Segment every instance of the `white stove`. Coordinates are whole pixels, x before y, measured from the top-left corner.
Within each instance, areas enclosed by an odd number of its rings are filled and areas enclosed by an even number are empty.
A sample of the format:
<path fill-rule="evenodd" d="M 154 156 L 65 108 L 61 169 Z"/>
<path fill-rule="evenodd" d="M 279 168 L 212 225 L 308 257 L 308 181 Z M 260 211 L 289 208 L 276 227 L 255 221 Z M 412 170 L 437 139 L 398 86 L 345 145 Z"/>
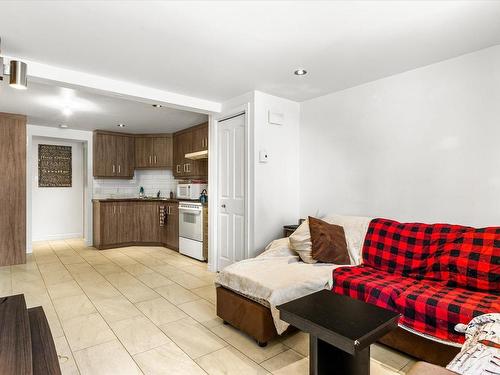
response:
<path fill-rule="evenodd" d="M 179 251 L 180 253 L 196 259 L 204 261 L 203 252 L 203 207 L 200 202 L 182 201 L 179 204 Z"/>

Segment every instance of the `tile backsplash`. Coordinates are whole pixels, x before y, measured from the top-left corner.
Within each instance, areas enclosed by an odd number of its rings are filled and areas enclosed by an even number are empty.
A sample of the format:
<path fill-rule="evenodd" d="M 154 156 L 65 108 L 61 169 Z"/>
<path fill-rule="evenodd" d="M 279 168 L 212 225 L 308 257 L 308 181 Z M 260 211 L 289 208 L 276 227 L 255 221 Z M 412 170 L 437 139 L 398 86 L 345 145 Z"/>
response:
<path fill-rule="evenodd" d="M 111 179 L 94 179 L 93 188 L 93 195 L 94 199 L 126 197 L 138 197 L 140 186 L 144 187 L 146 196 L 155 196 L 159 190 L 162 197 L 168 197 L 171 191 L 176 192 L 178 182 L 175 180 L 171 170 L 136 170 L 133 179 L 129 180 Z"/>

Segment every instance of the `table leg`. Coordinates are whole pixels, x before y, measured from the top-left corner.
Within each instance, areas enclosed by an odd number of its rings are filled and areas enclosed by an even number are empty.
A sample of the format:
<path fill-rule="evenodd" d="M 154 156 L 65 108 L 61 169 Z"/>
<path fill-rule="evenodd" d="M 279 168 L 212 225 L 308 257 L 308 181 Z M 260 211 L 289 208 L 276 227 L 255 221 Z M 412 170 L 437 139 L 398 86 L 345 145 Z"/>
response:
<path fill-rule="evenodd" d="M 310 335 L 310 375 L 370 375 L 370 346 L 354 355 L 352 355 L 325 342 L 315 336 Z"/>

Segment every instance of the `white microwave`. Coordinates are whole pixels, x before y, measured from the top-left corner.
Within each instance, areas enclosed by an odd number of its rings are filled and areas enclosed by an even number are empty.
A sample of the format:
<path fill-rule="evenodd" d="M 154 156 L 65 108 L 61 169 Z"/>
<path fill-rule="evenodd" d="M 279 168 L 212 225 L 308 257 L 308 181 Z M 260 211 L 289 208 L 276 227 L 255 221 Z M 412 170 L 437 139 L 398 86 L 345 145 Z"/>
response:
<path fill-rule="evenodd" d="M 177 198 L 180 199 L 192 199 L 196 200 L 199 199 L 201 194 L 204 189 L 207 189 L 207 184 L 178 184 L 177 189 Z"/>

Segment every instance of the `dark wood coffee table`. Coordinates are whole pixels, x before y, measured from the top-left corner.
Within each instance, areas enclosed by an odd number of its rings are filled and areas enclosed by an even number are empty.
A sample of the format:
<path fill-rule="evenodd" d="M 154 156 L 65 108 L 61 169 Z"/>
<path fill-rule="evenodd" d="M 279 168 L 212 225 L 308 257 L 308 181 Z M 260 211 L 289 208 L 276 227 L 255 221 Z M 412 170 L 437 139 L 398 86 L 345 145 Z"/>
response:
<path fill-rule="evenodd" d="M 389 332 L 396 328 L 400 314 L 345 296 L 335 294 L 328 290 L 323 290 L 278 306 L 280 318 L 301 330 L 310 334 L 310 375 L 337 374 L 354 375 L 370 373 L 370 345 Z"/>

